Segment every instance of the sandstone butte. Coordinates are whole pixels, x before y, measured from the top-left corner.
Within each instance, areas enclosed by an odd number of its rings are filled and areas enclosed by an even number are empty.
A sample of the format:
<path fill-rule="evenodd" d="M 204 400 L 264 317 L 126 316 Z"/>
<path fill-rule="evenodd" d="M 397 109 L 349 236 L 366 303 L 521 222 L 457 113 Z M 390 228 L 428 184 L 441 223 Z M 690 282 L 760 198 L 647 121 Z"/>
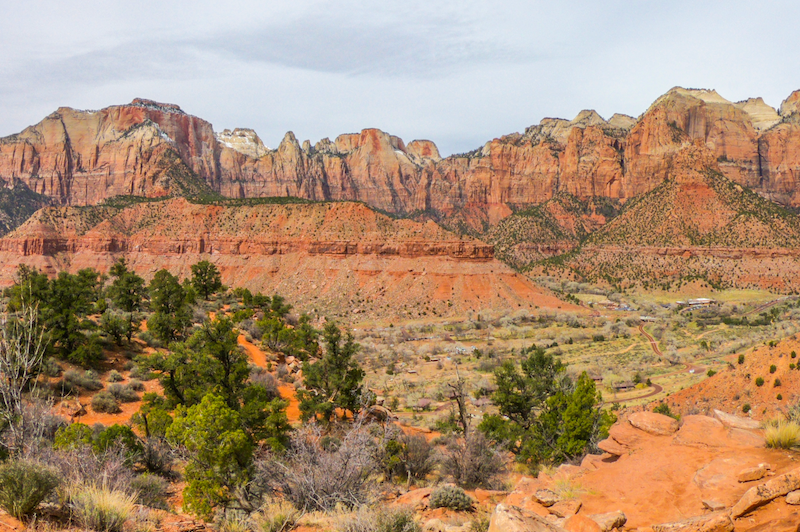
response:
<path fill-rule="evenodd" d="M 545 119 L 538 125 L 490 141 L 474 152 L 442 158 L 433 142 L 418 139 L 409 143 L 374 128 L 302 145 L 289 131 L 274 151 L 266 148 L 253 130 L 239 129 L 215 133 L 210 123 L 185 113 L 178 106 L 137 99 L 131 103 L 88 112 L 62 107 L 37 124 L 0 141 L 0 177 L 8 183 L 19 182 L 65 205 L 90 205 L 117 195 L 159 196 L 169 193 L 169 183 L 164 180 L 164 167 L 172 164 L 166 154 L 172 151 L 215 192 L 234 198 L 293 196 L 314 200 L 354 200 L 391 213 L 406 214 L 425 212 L 437 219 L 458 219 L 475 228 L 495 223 L 518 208 L 542 203 L 562 191 L 583 199 L 601 196 L 624 201 L 653 189 L 668 176 L 675 156 L 687 145 L 698 141 L 708 148 L 726 177 L 766 197 L 794 207 L 800 206 L 800 91 L 793 93 L 776 111 L 757 98 L 733 104 L 713 91 L 674 88 L 661 97 L 638 119 L 618 114 L 606 121 L 593 111 L 583 111 L 573 120 Z"/>
<path fill-rule="evenodd" d="M 5 285 L 11 282 L 18 264 L 27 264 L 53 276 L 59 270 L 77 271 L 90 266 L 106 273 L 115 260 L 124 256 L 132 268 L 148 279 L 162 267 L 184 277 L 191 276 L 190 265 L 206 259 L 218 265 L 225 283 L 232 286 L 246 286 L 253 291 L 280 292 L 303 310 L 346 308 L 354 314 L 390 316 L 404 308 L 423 310 L 441 315 L 476 309 L 508 308 L 531 309 L 541 306 L 576 311 L 582 310 L 541 290 L 528 279 L 493 257 L 493 247 L 473 239 L 460 237 L 429 221 L 423 223 L 406 219 L 393 219 L 360 203 L 346 202 L 279 205 L 273 204 L 226 206 L 193 204 L 182 197 L 124 207 L 48 207 L 40 210 L 26 222 L 0 241 L 0 278 Z"/>

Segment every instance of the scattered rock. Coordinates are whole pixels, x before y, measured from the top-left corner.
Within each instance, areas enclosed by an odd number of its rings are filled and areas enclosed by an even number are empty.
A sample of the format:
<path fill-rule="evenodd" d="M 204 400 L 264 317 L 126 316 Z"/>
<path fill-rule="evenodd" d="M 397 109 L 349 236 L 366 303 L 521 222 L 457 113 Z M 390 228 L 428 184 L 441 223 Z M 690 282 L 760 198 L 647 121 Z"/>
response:
<path fill-rule="evenodd" d="M 560 501 L 560 497 L 552 491 L 547 489 L 540 489 L 535 492 L 534 497 L 537 502 L 543 506 L 550 507 Z"/>
<path fill-rule="evenodd" d="M 723 412 L 715 409 L 713 412 L 714 413 L 714 417 L 727 427 L 748 430 L 755 430 L 760 428 L 760 423 L 757 421 L 752 419 Z"/>
<path fill-rule="evenodd" d="M 785 502 L 790 505 L 800 505 L 800 490 L 796 490 L 787 494 L 786 497 Z"/>
<path fill-rule="evenodd" d="M 704 508 L 708 509 L 712 511 L 720 511 L 725 509 L 726 505 L 718 500 L 710 499 L 706 499 L 702 501 Z"/>
<path fill-rule="evenodd" d="M 566 519 L 564 526 L 565 530 L 572 532 L 602 532 L 602 530 L 596 522 L 588 517 L 581 515 L 574 515 Z"/>
<path fill-rule="evenodd" d="M 734 506 L 731 511 L 731 515 L 735 518 L 739 517 L 767 503 L 780 496 L 785 495 L 793 491 L 800 489 L 800 469 L 796 469 L 785 474 L 776 477 L 760 485 L 750 488 Z"/>
<path fill-rule="evenodd" d="M 575 500 L 567 500 L 563 501 L 560 501 L 556 503 L 548 509 L 551 514 L 561 518 L 565 518 L 577 514 L 580 509 L 582 504 L 581 501 Z"/>
<path fill-rule="evenodd" d="M 730 517 L 727 513 L 714 513 L 682 520 L 677 522 L 661 524 L 652 526 L 653 532 L 733 532 L 734 528 L 734 524 Z"/>
<path fill-rule="evenodd" d="M 756 466 L 744 469 L 738 473 L 737 478 L 738 482 L 742 483 L 755 481 L 761 479 L 765 476 L 768 468 L 764 464 L 760 464 Z"/>
<path fill-rule="evenodd" d="M 620 528 L 627 522 L 627 518 L 622 511 L 617 511 L 606 513 L 587 516 L 597 523 L 602 532 L 609 532 L 615 528 Z"/>
<path fill-rule="evenodd" d="M 635 427 L 645 432 L 655 435 L 670 435 L 675 433 L 679 429 L 678 421 L 668 416 L 651 412 L 637 412 L 631 415 L 628 419 L 629 423 Z"/>
<path fill-rule="evenodd" d="M 491 518 L 488 532 L 565 532 L 563 528 L 533 513 L 529 512 L 517 507 L 510 507 L 501 503 L 496 506 Z"/>
<path fill-rule="evenodd" d="M 617 456 L 622 456 L 628 453 L 628 449 L 619 444 L 618 442 L 611 438 L 606 439 L 601 441 L 597 443 L 598 448 L 612 455 Z"/>

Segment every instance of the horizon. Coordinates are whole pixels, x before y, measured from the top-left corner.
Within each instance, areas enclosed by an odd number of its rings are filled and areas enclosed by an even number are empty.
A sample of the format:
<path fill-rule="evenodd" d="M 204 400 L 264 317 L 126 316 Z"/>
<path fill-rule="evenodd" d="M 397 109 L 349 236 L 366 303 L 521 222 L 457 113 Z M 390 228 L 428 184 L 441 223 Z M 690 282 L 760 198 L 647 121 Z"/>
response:
<path fill-rule="evenodd" d="M 800 86 L 798 59 L 786 52 L 794 47 L 792 31 L 781 31 L 780 21 L 800 17 L 800 5 L 784 0 L 753 8 L 743 1 L 655 5 L 619 0 L 599 5 L 583 0 L 560 4 L 511 0 L 489 5 L 474 1 L 429 3 L 414 1 L 400 6 L 348 0 L 333 8 L 317 0 L 244 2 L 230 8 L 208 1 L 170 5 L 148 0 L 135 11 L 115 5 L 92 1 L 81 9 L 48 0 L 42 3 L 9 5 L 0 24 L 0 45 L 8 52 L 0 72 L 0 136 L 12 135 L 37 122 L 61 105 L 79 109 L 107 107 L 141 97 L 173 103 L 213 124 L 216 130 L 246 128 L 255 130 L 267 146 L 276 147 L 288 130 L 301 139 L 318 139 L 374 127 L 405 139 L 433 139 L 443 155 L 471 151 L 491 139 L 527 128 L 550 116 L 570 120 L 583 109 L 592 109 L 606 119 L 616 113 L 637 117 L 657 98 L 674 86 L 713 88 L 733 102 L 761 96 L 773 108 Z"/>

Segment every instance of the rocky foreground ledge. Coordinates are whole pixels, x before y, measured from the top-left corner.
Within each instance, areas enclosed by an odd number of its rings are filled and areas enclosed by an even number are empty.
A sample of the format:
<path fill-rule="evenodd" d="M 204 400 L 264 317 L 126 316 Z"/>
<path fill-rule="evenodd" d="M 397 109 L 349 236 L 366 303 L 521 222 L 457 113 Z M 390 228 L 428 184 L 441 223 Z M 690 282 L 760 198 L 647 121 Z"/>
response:
<path fill-rule="evenodd" d="M 796 452 L 766 449 L 761 428 L 754 420 L 716 411 L 714 417 L 694 415 L 686 416 L 679 422 L 669 417 L 649 412 L 637 412 L 617 422 L 610 430 L 610 437 L 600 444 L 605 454 L 587 456 L 580 465 L 563 465 L 554 471 L 540 473 L 537 479 L 523 477 L 510 493 L 500 498 L 492 514 L 489 532 L 599 532 L 626 531 L 651 532 L 738 532 L 742 531 L 797 532 L 800 528 L 800 472 Z M 439 532 L 461 532 L 461 527 L 444 525 L 440 519 L 428 519 L 425 530 Z M 423 507 L 426 499 L 411 492 L 402 497 L 400 503 L 414 500 Z"/>

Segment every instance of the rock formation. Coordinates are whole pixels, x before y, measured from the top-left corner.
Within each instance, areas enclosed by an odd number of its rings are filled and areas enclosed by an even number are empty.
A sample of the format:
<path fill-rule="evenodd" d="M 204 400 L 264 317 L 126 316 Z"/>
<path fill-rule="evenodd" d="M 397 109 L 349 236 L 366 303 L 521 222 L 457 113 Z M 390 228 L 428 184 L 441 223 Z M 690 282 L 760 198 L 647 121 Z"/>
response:
<path fill-rule="evenodd" d="M 118 195 L 160 196 L 168 193 L 168 185 L 159 180 L 165 151 L 174 150 L 186 166 L 216 192 L 234 198 L 293 196 L 315 200 L 355 200 L 392 213 L 403 214 L 426 211 L 439 218 L 456 216 L 470 227 L 477 228 L 496 223 L 518 209 L 542 203 L 563 191 L 584 200 L 597 196 L 625 200 L 652 190 L 667 177 L 674 157 L 688 144 L 699 140 L 708 148 L 725 176 L 770 198 L 795 206 L 800 205 L 800 123 L 797 92 L 791 95 L 780 107 L 780 114 L 757 98 L 733 104 L 713 91 L 674 88 L 657 100 L 638 120 L 618 114 L 606 121 L 593 111 L 583 111 L 571 121 L 547 118 L 523 132 L 494 139 L 475 151 L 442 159 L 431 141 L 413 141 L 406 145 L 401 139 L 373 128 L 302 146 L 290 131 L 275 150 L 266 148 L 253 130 L 237 129 L 215 134 L 209 123 L 180 111 L 180 107 L 140 99 L 94 112 L 61 108 L 38 124 L 0 141 L 0 179 L 18 179 L 33 190 L 64 204 L 87 205 Z"/>

